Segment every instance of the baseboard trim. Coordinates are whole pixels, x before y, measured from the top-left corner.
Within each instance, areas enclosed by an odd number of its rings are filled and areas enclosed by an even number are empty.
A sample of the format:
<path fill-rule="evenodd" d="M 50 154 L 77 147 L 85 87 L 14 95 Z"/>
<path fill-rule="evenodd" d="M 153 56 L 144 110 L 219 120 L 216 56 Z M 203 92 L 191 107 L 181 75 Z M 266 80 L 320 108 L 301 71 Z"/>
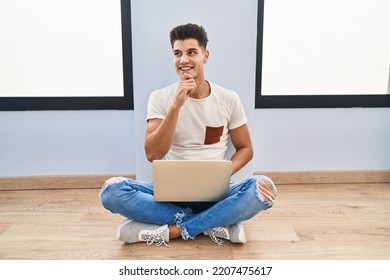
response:
<path fill-rule="evenodd" d="M 0 177 L 0 191 L 11 190 L 40 190 L 73 189 L 100 189 L 105 181 L 110 178 L 116 176 L 122 176 L 135 179 L 135 175 L 128 175 L 85 175 L 63 176 L 43 176 L 21 177 Z"/>
<path fill-rule="evenodd" d="M 291 185 L 316 184 L 369 183 L 390 183 L 390 170 L 382 170 L 376 171 L 366 170 L 364 171 L 315 171 L 271 172 L 254 172 L 255 176 L 261 174 L 270 177 L 278 185 Z M 97 175 L 63 176 L 44 176 L 22 177 L 0 177 L 0 191 L 19 190 L 35 190 L 78 189 L 100 189 L 106 179 L 116 176 L 122 176 L 135 179 L 136 175 L 128 174 L 126 175 Z"/>
<path fill-rule="evenodd" d="M 278 184 L 288 185 L 299 184 L 331 184 L 354 183 L 390 183 L 390 170 L 361 170 L 359 171 L 304 171 L 282 172 L 255 172 L 256 175 L 262 174 L 267 176 L 271 178 Z"/>

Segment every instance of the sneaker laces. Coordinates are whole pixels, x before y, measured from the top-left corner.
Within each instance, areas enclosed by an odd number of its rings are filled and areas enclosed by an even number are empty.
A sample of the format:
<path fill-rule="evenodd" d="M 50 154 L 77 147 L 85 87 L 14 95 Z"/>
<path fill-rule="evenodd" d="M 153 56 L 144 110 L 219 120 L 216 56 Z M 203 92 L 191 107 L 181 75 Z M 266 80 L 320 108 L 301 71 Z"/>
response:
<path fill-rule="evenodd" d="M 219 245 L 223 245 L 224 241 L 221 239 L 220 238 L 228 239 L 227 232 L 226 234 L 226 229 L 222 227 L 218 227 L 211 229 L 207 230 L 207 234 L 210 236 L 211 240 L 218 244 Z"/>
<path fill-rule="evenodd" d="M 165 231 L 167 227 L 162 227 L 156 230 L 141 234 L 141 239 L 144 241 L 146 241 L 147 245 L 151 245 L 155 242 L 156 246 L 160 246 L 163 244 L 168 247 L 170 246 L 166 244 L 164 236 L 164 231 Z"/>

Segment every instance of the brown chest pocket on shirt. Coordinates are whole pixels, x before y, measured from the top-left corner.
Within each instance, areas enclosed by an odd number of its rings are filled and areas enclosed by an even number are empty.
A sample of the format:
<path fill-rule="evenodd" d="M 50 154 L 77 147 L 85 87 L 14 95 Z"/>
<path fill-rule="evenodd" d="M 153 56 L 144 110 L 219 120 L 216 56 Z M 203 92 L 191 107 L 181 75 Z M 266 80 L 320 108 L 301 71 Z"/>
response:
<path fill-rule="evenodd" d="M 223 126 L 219 127 L 211 127 L 207 126 L 206 128 L 206 132 L 204 144 L 208 145 L 210 144 L 214 144 L 219 142 L 223 132 Z"/>

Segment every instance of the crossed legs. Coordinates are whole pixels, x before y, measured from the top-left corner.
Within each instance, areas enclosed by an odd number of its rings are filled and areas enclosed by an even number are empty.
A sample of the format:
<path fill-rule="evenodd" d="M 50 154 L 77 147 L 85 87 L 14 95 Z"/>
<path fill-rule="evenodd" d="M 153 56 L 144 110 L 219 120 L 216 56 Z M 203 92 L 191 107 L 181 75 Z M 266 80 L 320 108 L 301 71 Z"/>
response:
<path fill-rule="evenodd" d="M 118 213 L 130 219 L 149 224 L 164 225 L 168 227 L 169 235 L 169 239 L 173 239 L 182 236 L 183 239 L 194 238 L 198 234 L 217 227 L 223 227 L 243 221 L 252 217 L 258 213 L 271 207 L 275 201 L 277 191 L 274 184 L 268 177 L 262 176 L 256 176 L 239 183 L 232 184 L 230 189 L 228 198 L 217 203 L 200 213 L 192 213 L 192 211 L 184 206 L 182 207 L 169 203 L 156 203 L 153 199 L 153 183 L 139 182 L 134 180 L 118 177 L 107 180 L 101 192 L 101 197 L 103 205 L 113 213 Z"/>

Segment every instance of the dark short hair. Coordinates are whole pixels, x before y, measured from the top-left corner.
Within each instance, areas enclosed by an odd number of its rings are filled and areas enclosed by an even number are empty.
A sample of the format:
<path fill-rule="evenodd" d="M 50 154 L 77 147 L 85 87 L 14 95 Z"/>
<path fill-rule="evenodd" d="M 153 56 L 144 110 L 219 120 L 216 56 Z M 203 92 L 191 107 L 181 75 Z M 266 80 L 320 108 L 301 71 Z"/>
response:
<path fill-rule="evenodd" d="M 195 39 L 197 40 L 199 44 L 202 48 L 206 49 L 208 41 L 207 34 L 204 28 L 201 26 L 195 25 L 197 24 L 187 23 L 189 24 L 181 25 L 177 26 L 171 30 L 170 35 L 170 40 L 172 48 L 173 48 L 174 43 L 176 40 Z"/>

